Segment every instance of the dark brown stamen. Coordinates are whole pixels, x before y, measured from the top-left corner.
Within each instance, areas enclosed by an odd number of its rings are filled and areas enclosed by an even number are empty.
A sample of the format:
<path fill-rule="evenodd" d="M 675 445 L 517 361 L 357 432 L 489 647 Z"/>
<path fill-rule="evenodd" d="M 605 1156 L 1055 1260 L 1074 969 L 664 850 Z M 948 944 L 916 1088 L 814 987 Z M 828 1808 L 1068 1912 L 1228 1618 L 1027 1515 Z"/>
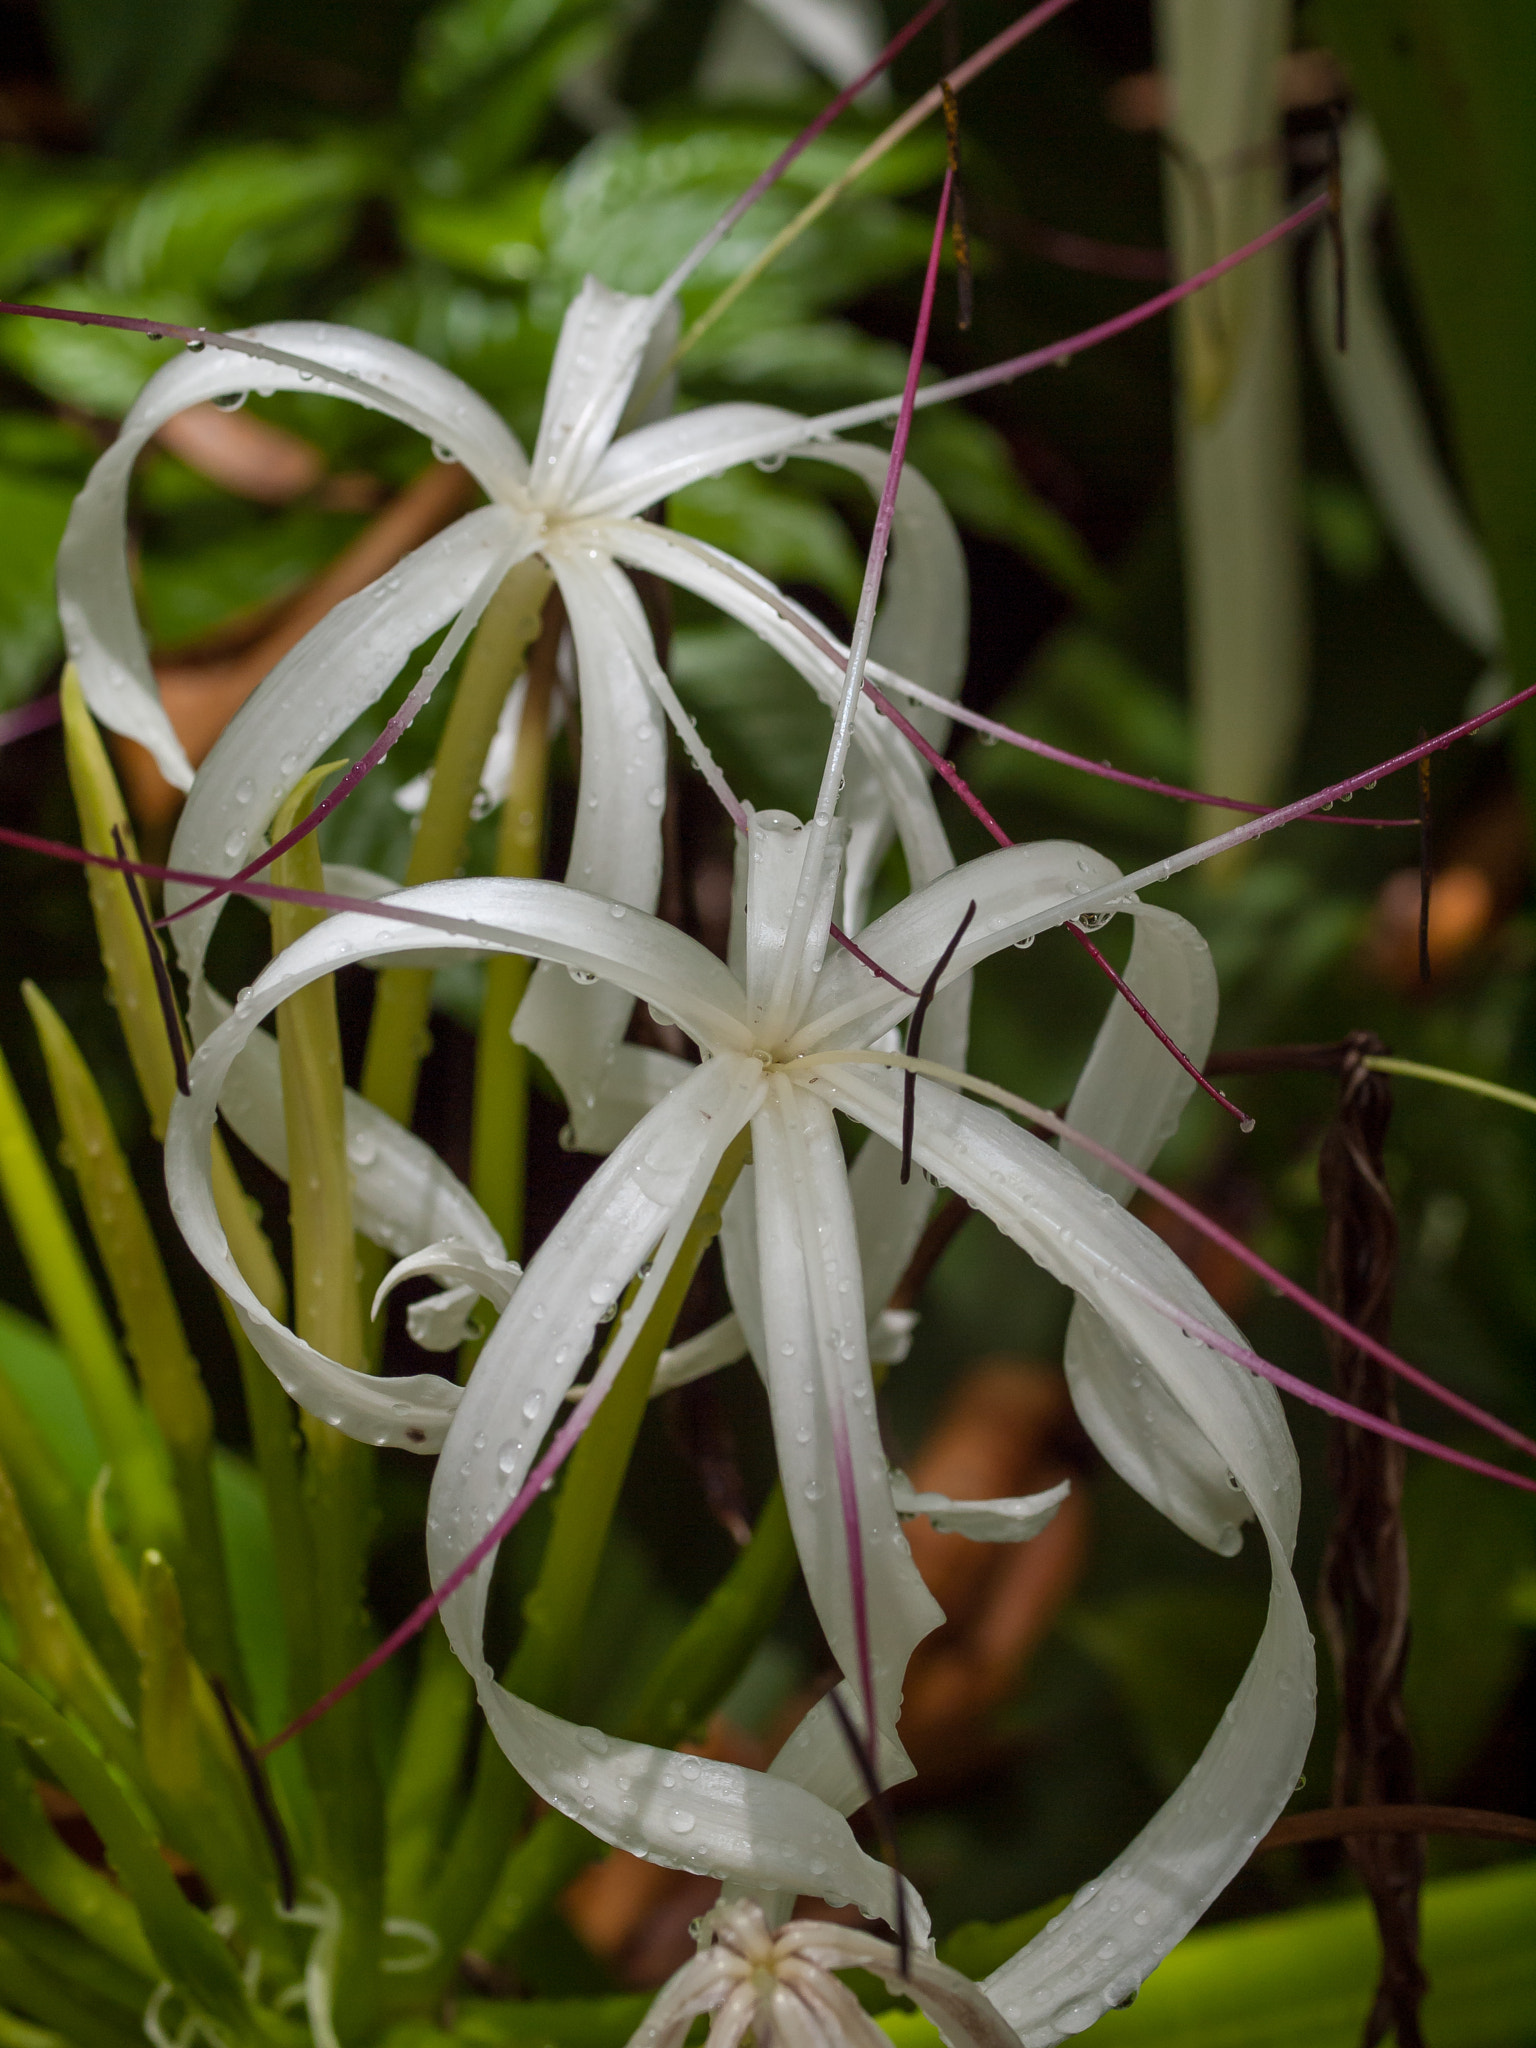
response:
<path fill-rule="evenodd" d="M 958 101 L 947 79 L 942 84 L 947 166 L 953 179 L 949 228 L 957 275 L 958 328 L 963 332 L 971 326 L 973 305 L 973 275 L 968 237 L 963 191 L 960 180 L 960 137 Z M 952 10 L 946 17 L 946 27 L 954 19 Z"/>
<path fill-rule="evenodd" d="M 254 1806 L 271 1850 L 279 1884 L 280 1898 L 285 1909 L 291 1910 L 295 1902 L 294 1870 L 291 1854 L 263 1767 L 220 1678 L 212 1676 L 209 1681 L 241 1765 Z"/>
<path fill-rule="evenodd" d="M 155 984 L 174 1064 L 178 1090 L 184 1097 L 190 1093 L 188 1067 L 180 1017 L 168 968 L 159 939 L 142 896 L 137 875 L 125 866 L 121 872 L 153 969 Z M 112 838 L 119 860 L 127 861 L 124 834 L 115 824 L 112 828 Z"/>
<path fill-rule="evenodd" d="M 976 912 L 976 902 L 972 899 L 954 933 L 922 986 L 908 1028 L 906 1045 L 909 1056 L 919 1056 L 922 1030 L 928 1010 L 938 990 L 938 986 Z M 915 1117 L 916 1073 L 908 1068 L 903 1076 L 903 1112 L 900 1180 L 902 1185 L 908 1184 L 911 1172 Z"/>

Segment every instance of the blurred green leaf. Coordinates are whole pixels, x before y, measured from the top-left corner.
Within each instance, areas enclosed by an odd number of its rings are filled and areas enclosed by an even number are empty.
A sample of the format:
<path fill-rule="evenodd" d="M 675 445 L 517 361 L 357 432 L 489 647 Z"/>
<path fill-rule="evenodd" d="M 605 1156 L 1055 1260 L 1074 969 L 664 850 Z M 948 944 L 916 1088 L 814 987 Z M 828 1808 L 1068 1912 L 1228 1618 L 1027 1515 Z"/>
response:
<path fill-rule="evenodd" d="M 73 485 L 48 477 L 24 474 L 0 465 L 0 709 L 27 698 L 61 648 L 53 585 L 54 559 L 73 496 Z"/>
<path fill-rule="evenodd" d="M 483 81 L 487 76 L 527 54 L 551 27 L 607 11 L 612 0 L 449 0 L 428 13 L 418 31 L 416 60 L 406 78 L 406 95 L 418 105 L 442 101 Z"/>
<path fill-rule="evenodd" d="M 1070 1637 L 1111 1673 L 1133 1718 L 1138 1739 L 1157 1785 L 1166 1793 L 1179 1783 L 1196 1761 L 1241 1680 L 1264 1624 L 1264 1596 L 1240 1590 L 1191 1585 L 1147 1588 L 1102 1605 L 1072 1609 L 1064 1625 Z"/>
<path fill-rule="evenodd" d="M 264 608 L 302 586 L 340 552 L 357 527 L 357 520 L 310 509 L 291 510 L 277 515 L 245 516 L 243 507 L 234 531 L 209 539 L 205 545 L 181 549 L 158 547 L 144 558 L 140 573 L 141 607 L 151 644 L 172 649 Z"/>
<path fill-rule="evenodd" d="M 101 277 L 107 288 L 127 296 L 170 290 L 236 300 L 261 284 L 318 267 L 336 253 L 349 231 L 355 207 L 377 172 L 373 154 L 358 141 L 336 140 L 297 148 L 272 141 L 209 151 L 160 178 L 117 220 L 100 256 Z"/>
<path fill-rule="evenodd" d="M 693 713 L 728 779 L 754 803 L 785 808 L 805 817 L 813 805 L 827 740 L 828 716 L 796 673 L 743 626 L 726 624 L 681 628 L 674 634 L 670 667 L 678 692 Z"/>
<path fill-rule="evenodd" d="M 670 498 L 668 516 L 671 526 L 737 557 L 779 583 L 814 583 L 852 612 L 857 604 L 864 564 L 840 518 L 819 497 L 787 487 L 780 479 L 770 483 L 750 468 L 739 468 L 687 488 Z"/>
<path fill-rule="evenodd" d="M 0 157 L 0 289 L 15 290 L 31 278 L 58 269 L 94 234 L 109 212 L 116 196 L 117 180 L 97 165 L 69 166 L 10 152 Z"/>
<path fill-rule="evenodd" d="M 535 167 L 495 190 L 470 199 L 443 198 L 427 194 L 409 194 L 402 203 L 399 226 L 406 243 L 419 254 L 498 283 L 523 282 L 535 274 L 543 262 L 543 206 L 554 174 L 547 166 Z"/>
<path fill-rule="evenodd" d="M 46 0 L 43 11 L 73 96 L 100 117 L 102 136 L 108 150 L 136 164 L 152 161 L 170 140 L 222 56 L 241 11 L 242 0 Z"/>
<path fill-rule="evenodd" d="M 1370 1905 L 1362 1898 L 1195 1932 L 1165 1959 L 1129 2010 L 1108 2012 L 1095 2026 L 1095 2038 L 1107 2044 L 1167 2043 L 1170 2048 L 1355 2048 L 1373 1991 L 1380 1953 Z M 1424 1959 L 1432 1986 L 1424 2008 L 1425 2036 L 1440 2048 L 1531 2048 L 1536 2041 L 1536 1945 L 1529 1937 L 1536 1914 L 1536 1861 L 1430 1884 L 1423 1894 Z M 931 2048 L 940 2037 L 922 2016 L 893 2012 L 878 2022 L 900 2048 Z"/>
<path fill-rule="evenodd" d="M 1536 1562 L 1536 1508 L 1528 1497 L 1444 1465 L 1420 1458 L 1409 1463 L 1403 1511 L 1410 1551 L 1412 1632 L 1405 1696 L 1427 1797 L 1449 1796 L 1459 1771 L 1474 1760 L 1522 1668 L 1526 1645 L 1515 1598 L 1520 1579 Z"/>

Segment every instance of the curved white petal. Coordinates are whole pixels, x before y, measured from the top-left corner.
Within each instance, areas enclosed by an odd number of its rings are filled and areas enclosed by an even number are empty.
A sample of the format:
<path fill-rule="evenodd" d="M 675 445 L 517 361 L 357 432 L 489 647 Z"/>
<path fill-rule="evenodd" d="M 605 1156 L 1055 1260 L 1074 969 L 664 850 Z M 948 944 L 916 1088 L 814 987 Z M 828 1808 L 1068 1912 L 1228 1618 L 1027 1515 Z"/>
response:
<path fill-rule="evenodd" d="M 653 572 L 702 597 L 749 628 L 802 675 L 829 708 L 836 707 L 841 691 L 843 669 L 760 593 L 769 587 L 718 551 L 641 520 L 608 520 L 592 523 L 588 530 L 615 559 Z M 864 700 L 859 707 L 854 726 L 854 744 L 880 777 L 905 854 L 913 887 L 920 887 L 954 865 L 928 784 L 927 771 L 906 740 Z M 792 602 L 779 598 L 822 642 L 830 639 L 824 627 Z"/>
<path fill-rule="evenodd" d="M 525 1483 L 547 1424 L 583 1363 L 600 1318 L 651 1254 L 651 1269 L 604 1357 L 604 1373 L 617 1368 L 668 1275 L 718 1162 L 763 1093 L 763 1073 L 755 1059 L 725 1057 L 706 1063 L 639 1124 L 601 1166 L 531 1263 L 519 1290 L 482 1351 L 434 1478 L 428 1525 L 428 1557 L 434 1583 L 440 1583 Z M 827 1885 L 876 1914 L 884 1909 L 888 1874 L 858 1849 L 842 1818 L 802 1789 L 761 1774 L 579 1729 L 514 1697 L 496 1682 L 482 1645 L 491 1560 L 444 1604 L 443 1621 L 456 1652 L 473 1674 L 488 1721 L 509 1759 L 543 1798 L 605 1840 L 662 1863 L 766 1885 L 800 1885 L 820 1861 Z"/>
<path fill-rule="evenodd" d="M 1176 1794 L 1102 1877 L 1082 1889 L 1066 1912 L 988 1981 L 985 1988 L 1028 2048 L 1043 2048 L 1088 2026 L 1105 2010 L 1127 1999 L 1242 1865 L 1293 1791 L 1311 1734 L 1314 1692 L 1312 1643 L 1289 1565 L 1300 1496 L 1295 1452 L 1271 1387 L 1182 1333 L 1128 1279 L 1225 1334 L 1232 1326 L 1169 1249 L 1049 1149 L 992 1111 L 919 1080 L 914 1158 L 967 1198 L 1100 1313 L 1144 1373 L 1155 1374 L 1231 1476 L 1229 1484 L 1262 1528 L 1271 1557 L 1271 1598 L 1265 1628 L 1242 1684 L 1201 1757 Z M 843 1070 L 835 1084 L 822 1077 L 813 1087 L 889 1138 L 900 1119 L 900 1088 L 888 1076 Z"/>
<path fill-rule="evenodd" d="M 314 1351 L 269 1315 L 236 1270 L 213 1204 L 208 1149 L 217 1104 L 234 1062 L 250 1044 L 259 1022 L 292 992 L 350 962 L 439 947 L 444 956 L 505 951 L 551 956 L 584 972 L 609 974 L 636 994 L 662 1001 L 690 1022 L 705 1042 L 743 1049 L 749 1041 L 740 989 L 723 966 L 693 941 L 637 911 L 615 921 L 611 906 L 557 883 L 495 879 L 444 882 L 402 892 L 393 902 L 444 922 L 440 934 L 372 912 L 349 912 L 330 918 L 283 951 L 193 1057 L 191 1095 L 174 1103 L 165 1145 L 167 1182 L 176 1219 L 195 1256 L 230 1298 L 254 1345 L 299 1404 L 362 1440 L 421 1450 L 436 1449 L 460 1390 L 431 1376 L 385 1382 L 369 1379 Z M 448 1230 L 422 1232 L 396 1248 L 407 1253 Z"/>
<path fill-rule="evenodd" d="M 1066 1122 L 1140 1168 L 1148 1166 L 1174 1131 L 1196 1084 L 1192 1076 L 1176 1062 L 1123 999 L 1112 1000 L 1066 1111 Z M 1132 949 L 1123 978 L 1190 1060 L 1203 1068 L 1214 1034 L 1220 996 L 1206 940 L 1190 922 L 1161 907 L 1136 905 Z M 1126 1202 L 1133 1185 L 1108 1166 L 1064 1142 L 1061 1150 L 1089 1180 Z"/>
<path fill-rule="evenodd" d="M 1072 918 L 1075 897 L 1113 882 L 1120 871 L 1087 846 L 1065 841 L 1040 841 L 997 850 L 938 877 L 865 929 L 859 947 L 907 988 L 919 989 L 953 936 L 970 903 L 975 902 L 976 912 L 939 985 L 946 989 L 989 955 Z M 820 1045 L 869 1044 L 912 1010 L 912 1000 L 874 976 L 853 956 L 840 952 L 828 958 L 814 1000 L 795 1037 L 794 1049 L 808 1051 Z M 1123 908 L 1134 913 L 1139 905 L 1128 895 Z"/>
<path fill-rule="evenodd" d="M 1073 1307 L 1064 1347 L 1064 1365 L 1075 1408 L 1093 1440 L 1123 1478 L 1194 1539 L 1226 1555 L 1240 1547 L 1239 1516 L 1221 1459 L 1157 1375 L 1142 1373 L 1091 1306 L 1079 1300 Z M 1175 1127 L 1195 1085 L 1123 1001 L 1113 1001 L 1067 1110 L 1066 1122 L 1140 1168 L 1150 1164 Z M 1219 997 L 1208 949 L 1196 929 L 1167 910 L 1139 908 L 1126 980 L 1191 1059 L 1203 1066 L 1214 1031 Z M 1060 1151 L 1092 1182 L 1125 1203 L 1133 1190 L 1128 1179 L 1066 1142 Z"/>
<path fill-rule="evenodd" d="M 457 618 L 456 645 L 474 622 L 466 610 L 533 542 L 537 528 L 502 508 L 490 507 L 468 515 L 414 552 L 367 589 L 337 605 L 270 673 L 232 719 L 199 770 L 173 840 L 171 863 L 201 873 L 231 875 L 260 851 L 272 817 L 300 777 L 386 690 L 417 645 Z M 195 983 L 224 900 L 220 899 L 169 926 L 184 973 Z M 166 908 L 175 912 L 203 893 L 193 885 L 167 885 Z M 441 648 L 434 667 L 445 667 Z"/>
<path fill-rule="evenodd" d="M 1386 164 L 1375 128 L 1358 112 L 1346 127 L 1343 150 L 1342 225 L 1348 256 L 1348 348 L 1336 347 L 1332 248 L 1320 237 L 1312 260 L 1311 296 L 1317 357 L 1354 457 L 1371 488 L 1373 498 L 1424 595 L 1449 628 L 1484 656 L 1496 656 L 1503 638 L 1498 600 L 1484 549 L 1454 491 L 1438 454 L 1412 374 L 1396 339 L 1378 279 L 1374 230 L 1377 211 L 1387 186 Z"/>
<path fill-rule="evenodd" d="M 344 1097 L 348 1156 L 352 1175 L 354 1222 L 361 1234 L 401 1258 L 448 1237 L 470 1247 L 494 1267 L 506 1254 L 498 1233 L 473 1197 L 432 1148 L 349 1088 Z M 220 1113 L 244 1144 L 274 1173 L 287 1180 L 288 1158 L 279 1049 L 270 1031 L 253 1030 L 230 1066 L 220 1098 Z M 192 988 L 190 1011 L 194 1040 L 199 1042 L 232 1014 L 232 1007 L 205 983 Z"/>
<path fill-rule="evenodd" d="M 653 1106 L 694 1071 L 693 1064 L 654 1047 L 620 1043 L 615 1049 L 604 1074 L 595 1105 L 586 1117 L 580 1149 L 602 1154 L 610 1152 Z M 567 1143 L 576 1137 L 573 1129 Z"/>
<path fill-rule="evenodd" d="M 648 912 L 655 907 L 661 876 L 661 828 L 666 792 L 666 727 L 635 654 L 637 643 L 650 646 L 650 634 L 633 587 L 610 562 L 568 542 L 547 552 L 569 614 L 580 678 L 581 759 L 575 828 L 566 876 L 576 886 Z M 579 986 L 559 967 L 537 969 L 514 1022 L 514 1037 L 541 1058 L 566 1096 L 576 1148 L 597 1151 L 606 1132 L 600 1105 L 607 1070 L 628 1023 L 633 1001 L 614 986 Z"/>
<path fill-rule="evenodd" d="M 307 359 L 314 371 L 211 348 L 171 360 L 152 377 L 128 414 L 112 447 L 99 459 L 75 501 L 58 555 L 59 606 L 65 637 L 88 703 L 100 722 L 145 744 L 173 786 L 189 788 L 193 771 L 162 709 L 137 616 L 127 556 L 126 497 L 134 463 L 147 442 L 175 413 L 209 398 L 253 390 L 304 390 L 352 399 L 416 426 L 465 464 L 493 498 L 519 497 L 527 466 L 515 438 L 482 398 L 440 366 L 398 344 L 358 330 L 317 322 L 280 322 L 248 330 L 248 338 Z M 367 392 L 324 379 L 326 367 L 366 380 Z"/>
<path fill-rule="evenodd" d="M 670 1347 L 662 1353 L 652 1385 L 652 1396 L 671 1391 L 739 1361 L 747 1352 L 747 1342 L 739 1316 L 732 1312 L 682 1344 Z"/>
<path fill-rule="evenodd" d="M 869 1653 L 879 1725 L 893 1734 L 906 1665 L 917 1642 L 942 1622 L 942 1612 L 920 1578 L 898 1526 L 879 1434 L 867 1348 L 859 1251 L 841 1144 L 829 1106 L 780 1075 L 772 1078 L 769 1097 L 753 1123 L 753 1155 L 764 1330 L 764 1364 L 782 1482 L 805 1582 L 833 1654 L 851 1685 L 860 1683 L 859 1638 L 854 1606 L 854 1570 L 864 1575 Z M 838 1465 L 838 1442 L 844 1443 L 857 1499 L 857 1556 L 850 1559 Z"/>
<path fill-rule="evenodd" d="M 584 520 L 632 517 L 686 486 L 717 475 L 752 455 L 766 437 L 779 436 L 799 423 L 798 416 L 782 408 L 734 402 L 698 408 L 640 427 L 611 443 L 570 502 L 571 517 Z"/>
<path fill-rule="evenodd" d="M 409 1305 L 406 1322 L 412 1339 L 426 1349 L 441 1351 L 453 1349 L 472 1333 L 471 1311 L 480 1299 L 487 1299 L 498 1313 L 505 1309 L 522 1275 L 520 1266 L 503 1258 L 490 1258 L 463 1240 L 448 1238 L 430 1244 L 394 1264 L 377 1290 L 370 1311 L 375 1319 L 388 1297 L 401 1282 L 427 1274 L 445 1283 L 441 1294 Z"/>
<path fill-rule="evenodd" d="M 939 1493 L 915 1491 L 904 1473 L 891 1473 L 892 1494 L 898 1515 L 904 1520 L 922 1516 L 940 1533 L 955 1533 L 979 1543 L 1012 1543 L 1028 1540 L 1039 1534 L 1051 1521 L 1072 1488 L 1069 1480 L 1031 1496 L 1002 1497 L 979 1501 L 957 1501 Z"/>
<path fill-rule="evenodd" d="M 883 1980 L 896 1996 L 912 1998 L 953 2048 L 1019 2048 L 1016 2040 L 984 1993 L 972 1981 L 936 1958 L 917 1950 L 904 1958 L 893 1944 L 858 1929 L 806 1921 L 782 1930 L 780 1945 L 826 1970 L 865 1969 Z"/>
<path fill-rule="evenodd" d="M 580 499 L 593 468 L 606 450 L 624 412 L 657 321 L 668 310 L 652 298 L 623 294 L 589 276 L 565 315 L 551 371 L 530 471 L 530 487 L 535 503 L 572 505 Z"/>

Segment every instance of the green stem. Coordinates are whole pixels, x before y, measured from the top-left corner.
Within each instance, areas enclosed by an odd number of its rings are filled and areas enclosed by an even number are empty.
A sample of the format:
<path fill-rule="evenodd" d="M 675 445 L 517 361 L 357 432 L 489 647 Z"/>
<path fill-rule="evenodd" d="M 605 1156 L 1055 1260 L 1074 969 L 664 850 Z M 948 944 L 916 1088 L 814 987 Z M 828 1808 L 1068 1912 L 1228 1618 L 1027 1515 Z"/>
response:
<path fill-rule="evenodd" d="M 471 1190 L 502 1237 L 509 1258 L 522 1256 L 528 1105 L 528 1054 L 511 1036 L 513 1022 L 532 970 L 529 960 L 505 954 L 487 962 L 477 1045 L 471 1164 Z M 498 876 L 534 878 L 541 873 L 547 776 L 550 708 L 556 679 L 556 660 L 565 614 L 557 592 L 546 603 L 543 626 L 529 659 L 527 689 L 513 763 L 500 820 L 494 871 Z"/>
<path fill-rule="evenodd" d="M 1536 1096 L 1475 1076 L 1394 1056 L 1373 1055 L 1364 1062 L 1372 1071 L 1430 1082 L 1472 1094 L 1536 1114 Z"/>
<path fill-rule="evenodd" d="M 797 1571 L 797 1558 L 782 1489 L 776 1485 L 761 1513 L 753 1537 L 715 1592 L 677 1637 L 648 1680 L 622 1734 L 625 1739 L 671 1749 L 717 1707 L 777 1617 Z M 475 1930 L 473 1944 L 480 1953 L 497 1956 L 603 1847 L 584 1828 L 561 1814 L 545 1814 L 507 1860 L 490 1903 Z"/>
<path fill-rule="evenodd" d="M 387 1810 L 388 1852 L 387 1906 L 391 1914 L 417 1918 L 428 1881 L 458 1804 L 465 1745 L 473 1717 L 474 1691 L 470 1675 L 454 1654 L 440 1625 L 434 1623 L 424 1638 L 410 1707 L 394 1767 Z"/>
<path fill-rule="evenodd" d="M 292 1231 L 295 1330 L 317 1350 L 356 1370 L 366 1369 L 361 1309 L 353 1279 L 356 1258 L 345 1128 L 343 1069 L 332 977 L 296 992 L 278 1011 Z M 356 1691 L 303 1735 L 319 1825 L 321 1871 L 341 1902 L 342 1924 L 337 1970 L 337 2011 L 346 2013 L 351 2039 L 370 2039 L 378 2018 L 383 1900 L 382 1798 L 365 1695 Z M 364 1597 L 372 1518 L 372 1461 L 366 1449 L 316 1418 L 306 1415 L 308 1572 L 314 1588 L 315 1675 L 322 1688 L 340 1679 L 370 1647 Z M 288 887 L 322 887 L 319 849 L 311 836 L 274 863 L 274 878 Z M 315 919 L 313 913 L 292 905 L 273 905 L 272 939 L 275 952 L 294 942 Z M 302 780 L 273 824 L 275 836 L 285 831 L 324 769 Z"/>
<path fill-rule="evenodd" d="M 507 1689 L 539 1706 L 558 1711 L 562 1705 L 616 1504 L 655 1372 L 703 1253 L 719 1230 L 722 1207 L 750 1152 L 750 1135 L 744 1130 L 722 1159 L 671 1270 L 626 1362 L 571 1458 L 559 1493 L 537 1582 L 524 1603 L 526 1631 L 502 1679 Z M 443 1942 L 444 1970 L 449 1971 L 490 1898 L 511 1837 L 526 1810 L 528 1790 L 486 1729 L 482 1734 L 474 1787 L 427 1915 Z"/>
<path fill-rule="evenodd" d="M 507 694 L 536 635 L 551 576 L 541 561 L 532 558 L 511 569 L 487 608 L 470 648 L 436 756 L 430 790 L 414 838 L 404 884 L 410 886 L 451 876 L 461 861 L 484 762 Z M 410 1124 L 430 1011 L 432 970 L 395 968 L 378 975 L 360 1089 L 365 1098 L 404 1124 Z"/>

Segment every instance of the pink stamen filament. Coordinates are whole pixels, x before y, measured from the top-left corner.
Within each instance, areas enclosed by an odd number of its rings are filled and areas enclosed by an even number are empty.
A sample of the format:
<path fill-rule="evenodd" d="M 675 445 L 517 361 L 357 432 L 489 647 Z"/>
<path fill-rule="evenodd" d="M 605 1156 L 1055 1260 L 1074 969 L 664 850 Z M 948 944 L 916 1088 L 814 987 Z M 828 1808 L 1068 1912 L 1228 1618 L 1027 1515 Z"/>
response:
<path fill-rule="evenodd" d="M 949 4 L 949 0 L 930 0 L 901 28 L 864 72 L 842 89 L 725 211 L 657 291 L 657 299 L 671 299 L 755 203 L 782 177 L 794 162 L 889 66 L 914 37 Z M 1056 0 L 1053 12 L 1070 0 Z"/>
<path fill-rule="evenodd" d="M 997 1103 L 1106 1165 L 1239 1262 L 1329 1330 L 1435 1400 L 1529 1456 L 1536 1457 L 1536 1442 L 1485 1409 L 1447 1388 L 1326 1305 L 1165 1184 L 1140 1169 L 1098 1141 L 1068 1124 L 1063 1118 L 993 1084 L 935 1063 L 892 1053 L 836 1050 L 803 1055 L 795 1064 L 811 1068 L 844 1065 L 886 1066 L 924 1074 Z M 1364 1427 L 1375 1427 L 1378 1419 L 1350 1408 L 1346 1417 Z M 1175 1319 L 1188 1323 L 1190 1319 L 1174 1308 Z"/>
<path fill-rule="evenodd" d="M 60 721 L 62 715 L 61 700 L 55 692 L 41 697 L 0 715 L 0 748 L 48 728 Z"/>
<path fill-rule="evenodd" d="M 1091 958 L 1176 1061 L 1215 1103 L 1233 1117 L 1246 1133 L 1253 1129 L 1253 1119 L 1202 1073 L 1196 1064 L 1184 1053 L 1091 940 L 1080 924 L 1069 918 L 1064 927 Z M 962 800 L 1001 847 L 1008 848 L 1014 844 L 954 766 L 926 738 L 913 723 L 865 679 L 863 687 L 874 703 Z"/>
<path fill-rule="evenodd" d="M 859 1681 L 865 1708 L 869 1754 L 878 1771 L 878 1724 L 868 1611 L 868 1590 L 863 1555 L 856 1484 L 845 1419 L 834 1393 L 831 1405 L 831 1430 L 849 1572 L 850 1602 L 859 1666 Z"/>

